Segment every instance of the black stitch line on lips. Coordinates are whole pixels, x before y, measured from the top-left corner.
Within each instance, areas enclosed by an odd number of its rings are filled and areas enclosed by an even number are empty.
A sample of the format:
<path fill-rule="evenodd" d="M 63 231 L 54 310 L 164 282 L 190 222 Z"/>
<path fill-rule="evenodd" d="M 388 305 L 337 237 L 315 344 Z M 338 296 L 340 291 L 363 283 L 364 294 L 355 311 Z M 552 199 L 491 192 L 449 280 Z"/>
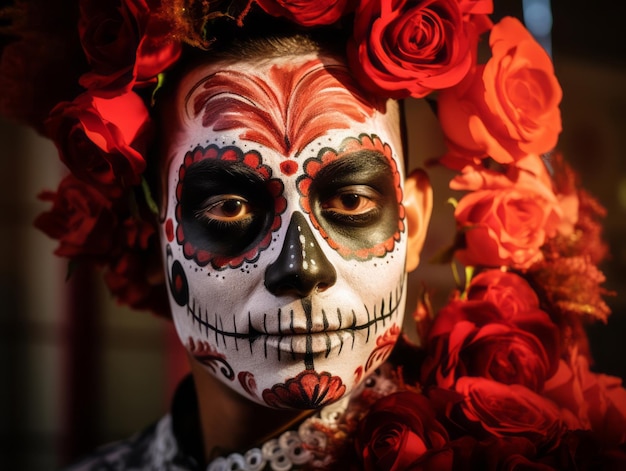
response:
<path fill-rule="evenodd" d="M 378 329 L 378 323 L 385 327 L 387 320 L 396 314 L 401 302 L 404 281 L 404 277 L 395 289 L 395 294 L 392 290 L 389 294 L 389 302 L 383 299 L 380 305 L 380 315 L 378 315 L 378 305 L 374 305 L 373 318 L 367 305 L 363 306 L 367 315 L 367 322 L 357 325 L 356 312 L 352 308 L 352 324 L 348 327 L 342 329 L 344 316 L 340 308 L 336 308 L 340 331 L 325 332 L 311 332 L 312 322 L 307 318 L 307 332 L 299 334 L 307 336 L 307 341 L 312 341 L 311 335 L 325 333 L 328 340 L 331 334 L 341 334 L 345 332 L 349 333 L 352 338 L 351 348 L 354 349 L 355 332 L 360 330 L 367 329 L 367 335 L 366 342 L 369 341 L 372 326 L 374 326 L 374 335 Z M 267 358 L 267 339 L 272 336 L 267 331 L 267 313 L 264 313 L 263 332 L 254 328 L 251 321 L 251 313 L 248 311 L 248 333 L 237 332 L 235 317 L 233 316 L 234 332 L 229 332 L 224 329 L 222 318 L 216 313 L 214 314 L 215 320 L 213 324 L 209 322 L 208 310 L 202 313 L 200 308 L 196 309 L 196 299 L 192 298 L 191 303 L 187 303 L 187 314 L 192 317 L 192 325 L 198 323 L 199 333 L 203 331 L 207 339 L 211 331 L 215 336 L 215 340 L 218 345 L 220 336 L 226 347 L 226 338 L 233 338 L 235 342 L 235 347 L 238 352 L 238 339 L 248 340 L 250 348 L 250 353 L 253 354 L 252 345 L 259 337 L 264 337 L 264 351 Z M 290 322 L 289 329 L 293 335 L 297 334 L 294 327 L 294 312 L 290 309 Z M 279 325 L 280 340 L 284 339 L 284 332 Z M 321 310 L 325 320 L 324 325 L 328 325 L 325 311 Z M 295 359 L 296 355 L 291 344 L 292 359 Z M 341 338 L 340 353 L 343 348 L 343 338 Z M 277 315 L 282 316 L 280 308 Z M 385 312 L 386 303 L 389 310 Z"/>
<path fill-rule="evenodd" d="M 305 313 L 306 321 L 306 341 L 304 361 L 306 370 L 314 370 L 314 356 L 313 351 L 311 331 L 313 327 L 312 314 L 312 302 L 310 297 L 307 297 L 300 300 L 302 307 Z"/>

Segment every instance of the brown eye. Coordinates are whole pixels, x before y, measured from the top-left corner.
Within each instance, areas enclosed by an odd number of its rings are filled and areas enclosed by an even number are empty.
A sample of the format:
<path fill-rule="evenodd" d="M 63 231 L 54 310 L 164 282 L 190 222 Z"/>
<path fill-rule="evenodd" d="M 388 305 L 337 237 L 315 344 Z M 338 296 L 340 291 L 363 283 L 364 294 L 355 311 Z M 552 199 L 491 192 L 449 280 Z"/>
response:
<path fill-rule="evenodd" d="M 204 207 L 196 212 L 196 217 L 202 219 L 223 222 L 241 222 L 252 217 L 252 210 L 251 206 L 247 200 L 237 195 L 218 195 L 210 198 L 205 202 Z"/>
<path fill-rule="evenodd" d="M 376 191 L 369 187 L 362 185 L 355 185 L 341 189 L 336 195 L 325 200 L 321 206 L 324 211 L 329 211 L 337 214 L 346 215 L 360 215 L 368 212 L 377 209 L 378 205 L 377 201 L 380 197 Z"/>

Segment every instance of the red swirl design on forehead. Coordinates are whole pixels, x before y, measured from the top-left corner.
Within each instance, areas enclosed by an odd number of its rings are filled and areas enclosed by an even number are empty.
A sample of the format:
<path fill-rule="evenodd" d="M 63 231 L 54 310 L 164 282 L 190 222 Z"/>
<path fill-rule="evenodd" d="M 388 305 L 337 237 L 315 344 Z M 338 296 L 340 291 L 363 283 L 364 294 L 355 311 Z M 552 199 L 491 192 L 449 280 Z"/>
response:
<path fill-rule="evenodd" d="M 330 129 L 348 129 L 354 121 L 363 123 L 368 116 L 373 116 L 376 101 L 360 92 L 345 66 L 337 65 L 326 65 L 316 59 L 297 66 L 289 65 L 273 65 L 265 77 L 234 70 L 219 71 L 204 78 L 191 89 L 185 101 L 188 112 L 195 118 L 201 116 L 203 127 L 212 127 L 215 132 L 242 128 L 240 138 L 264 145 L 287 157 L 298 155 L 307 144 L 326 133 Z M 192 99 L 192 110 L 188 109 Z"/>

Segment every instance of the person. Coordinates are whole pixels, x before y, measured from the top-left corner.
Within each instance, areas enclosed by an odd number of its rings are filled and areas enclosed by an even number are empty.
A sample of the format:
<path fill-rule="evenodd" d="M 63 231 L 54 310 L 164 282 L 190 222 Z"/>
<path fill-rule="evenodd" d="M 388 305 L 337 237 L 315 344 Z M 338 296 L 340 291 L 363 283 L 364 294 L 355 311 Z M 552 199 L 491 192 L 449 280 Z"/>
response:
<path fill-rule="evenodd" d="M 198 397 L 205 453 L 217 448 L 236 450 L 248 447 L 310 410 L 338 400 L 354 389 L 386 356 L 390 339 L 397 336 L 402 322 L 406 292 L 406 272 L 416 268 L 431 208 L 430 187 L 422 172 L 415 172 L 404 182 L 398 103 L 384 102 L 361 90 L 351 77 L 345 62 L 302 35 L 233 45 L 234 50 L 246 50 L 246 59 L 213 51 L 218 60 L 203 60 L 181 73 L 161 114 L 163 140 L 159 144 L 161 180 L 164 186 L 161 201 L 161 237 L 173 317 L 179 336 L 188 350 Z M 266 407 L 288 409 L 281 414 Z"/>
<path fill-rule="evenodd" d="M 107 4 L 79 1 L 77 82 L 52 90 L 33 122 L 54 140 L 70 173 L 55 192 L 43 193 L 53 207 L 38 218 L 35 225 L 60 241 L 58 254 L 100 265 L 110 290 L 123 302 L 139 308 L 167 311 L 187 352 L 192 374 L 179 386 L 170 414 L 133 438 L 101 448 L 70 469 L 382 469 L 447 469 L 528 466 L 554 470 L 601 462 L 611 466 L 626 463 L 626 393 L 617 379 L 590 372 L 581 329 L 583 313 L 607 317 L 596 268 L 603 255 L 597 227 L 598 204 L 575 185 L 573 173 L 554 150 L 560 128 L 560 89 L 547 55 L 516 19 L 490 22 L 491 1 L 287 2 L 264 0 L 226 3 L 126 0 Z M 438 162 L 458 172 L 450 188 L 467 192 L 454 204 L 458 236 L 441 258 L 468 266 L 465 284 L 434 317 L 425 296 L 415 313 L 423 346 L 414 345 L 402 335 L 408 273 L 418 266 L 432 208 L 432 192 L 424 171 L 407 169 L 402 99 L 431 97 L 437 92 L 437 112 L 449 150 Z M 492 59 L 479 65 L 476 52 L 478 37 L 489 32 Z M 26 113 L 3 104 L 4 114 Z M 584 281 L 589 290 L 575 290 Z"/>

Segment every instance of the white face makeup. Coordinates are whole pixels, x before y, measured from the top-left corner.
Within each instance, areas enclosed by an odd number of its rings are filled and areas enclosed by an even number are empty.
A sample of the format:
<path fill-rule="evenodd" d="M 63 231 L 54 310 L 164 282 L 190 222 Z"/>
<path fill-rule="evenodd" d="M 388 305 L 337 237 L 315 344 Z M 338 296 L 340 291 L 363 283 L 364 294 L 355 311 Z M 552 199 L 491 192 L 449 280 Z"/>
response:
<path fill-rule="evenodd" d="M 387 358 L 398 336 L 404 313 L 406 238 L 404 208 L 402 204 L 402 156 L 397 115 L 381 114 L 357 89 L 343 64 L 327 58 L 323 62 L 311 55 L 231 64 L 209 64 L 194 69 L 181 80 L 175 98 L 176 115 L 165 117 L 179 131 L 166 146 L 166 203 L 161 235 L 173 317 L 179 336 L 190 353 L 221 381 L 251 400 L 270 407 L 303 409 L 320 407 L 348 393 Z"/>

